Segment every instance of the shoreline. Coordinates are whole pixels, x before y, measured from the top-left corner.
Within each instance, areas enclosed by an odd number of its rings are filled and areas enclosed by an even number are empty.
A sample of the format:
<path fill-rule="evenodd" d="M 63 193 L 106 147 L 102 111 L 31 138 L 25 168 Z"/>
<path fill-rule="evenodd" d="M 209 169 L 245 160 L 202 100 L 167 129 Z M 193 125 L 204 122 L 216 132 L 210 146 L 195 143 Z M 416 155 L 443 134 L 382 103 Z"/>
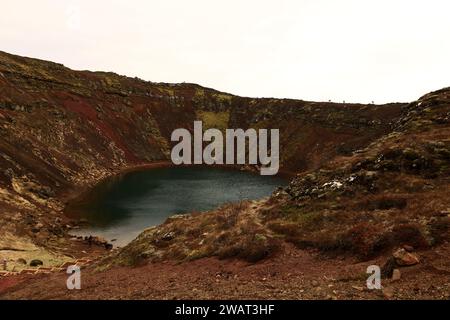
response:
<path fill-rule="evenodd" d="M 91 184 L 78 189 L 77 190 L 79 191 L 69 192 L 60 200 L 63 201 L 64 207 L 62 211 L 64 218 L 71 219 L 77 227 L 69 229 L 65 236 L 72 237 L 71 231 L 78 229 L 83 219 L 82 215 L 70 215 L 68 209 L 74 202 L 87 197 L 92 190 L 94 188 L 103 182 L 116 177 L 130 173 L 162 168 L 185 167 L 198 167 L 205 168 L 210 167 L 233 171 L 241 171 L 257 175 L 259 174 L 257 170 L 251 170 L 255 168 L 248 166 L 226 165 L 220 165 L 212 164 L 214 165 L 200 164 L 196 165 L 192 164 L 184 165 L 186 164 L 176 165 L 169 161 L 158 161 L 151 163 L 146 163 L 137 165 L 129 166 L 121 170 L 112 173 Z M 281 169 L 278 174 L 273 177 L 280 177 L 286 180 L 288 185 L 291 178 L 296 175 L 292 173 Z M 90 227 L 89 223 L 82 223 L 83 227 Z M 258 199 L 255 200 L 263 200 L 271 195 Z M 95 233 L 91 236 L 97 236 Z M 189 214 L 192 212 L 188 212 L 185 214 Z M 158 224 L 154 226 L 160 225 Z"/>
<path fill-rule="evenodd" d="M 243 171 L 254 174 L 258 174 L 252 167 L 235 165 L 217 164 L 210 165 L 204 164 L 187 164 L 176 165 L 167 160 L 168 161 L 160 161 L 128 166 L 117 171 L 114 171 L 89 185 L 81 187 L 77 187 L 72 191 L 63 192 L 59 200 L 64 204 L 63 212 L 65 212 L 66 207 L 75 200 L 81 197 L 97 185 L 108 179 L 125 174 L 153 169 L 177 167 L 210 167 L 224 169 L 224 170 Z M 280 169 L 276 176 L 289 180 L 296 176 L 297 173 L 288 170 Z"/>
<path fill-rule="evenodd" d="M 58 200 L 62 202 L 64 206 L 63 213 L 68 205 L 75 200 L 81 197 L 88 192 L 97 185 L 110 178 L 131 172 L 149 169 L 154 169 L 167 167 L 171 167 L 173 164 L 169 161 L 158 161 L 160 162 L 149 163 L 134 165 L 127 166 L 121 169 L 114 170 L 105 176 L 101 178 L 91 182 L 86 185 L 77 187 L 73 187 L 73 190 L 69 190 L 62 193 Z"/>

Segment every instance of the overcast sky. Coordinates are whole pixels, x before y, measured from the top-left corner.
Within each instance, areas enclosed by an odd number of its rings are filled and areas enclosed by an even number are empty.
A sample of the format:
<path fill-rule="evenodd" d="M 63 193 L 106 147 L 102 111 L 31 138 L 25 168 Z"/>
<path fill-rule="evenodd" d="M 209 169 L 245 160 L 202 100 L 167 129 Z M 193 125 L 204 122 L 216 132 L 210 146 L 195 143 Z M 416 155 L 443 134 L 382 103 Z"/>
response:
<path fill-rule="evenodd" d="M 383 102 L 416 100 L 422 94 L 450 85 L 450 1 L 446 0 L 379 0 L 375 1 L 349 0 L 222 0 L 154 0 L 140 1 L 42 0 L 38 1 L 2 0 L 0 15 L 0 50 L 62 63 L 70 68 L 108 71 L 158 82 L 192 82 L 242 96 L 296 98 L 322 101 Z"/>

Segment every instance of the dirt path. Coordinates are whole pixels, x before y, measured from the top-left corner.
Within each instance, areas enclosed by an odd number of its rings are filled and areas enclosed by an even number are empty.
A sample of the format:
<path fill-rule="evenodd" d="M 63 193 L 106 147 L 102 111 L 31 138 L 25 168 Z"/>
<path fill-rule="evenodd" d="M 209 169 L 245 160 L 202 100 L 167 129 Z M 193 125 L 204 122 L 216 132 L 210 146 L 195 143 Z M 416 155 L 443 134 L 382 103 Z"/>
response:
<path fill-rule="evenodd" d="M 71 291 L 66 289 L 67 274 L 37 275 L 33 277 L 14 280 L 10 278 L 0 279 L 0 298 L 5 299 L 388 299 L 450 299 L 450 268 L 448 260 L 450 245 L 446 244 L 426 252 L 419 252 L 422 262 L 418 265 L 401 269 L 402 276 L 398 281 L 382 280 L 383 290 L 368 290 L 365 283 L 368 276 L 365 272 L 368 265 L 384 263 L 386 257 L 362 263 L 356 263 L 350 259 L 327 259 L 314 253 L 296 249 L 288 244 L 282 254 L 255 264 L 250 264 L 240 261 L 209 258 L 178 264 L 171 262 L 154 263 L 140 267 L 132 268 L 122 267 L 96 273 L 92 267 L 82 269 L 82 289 Z"/>

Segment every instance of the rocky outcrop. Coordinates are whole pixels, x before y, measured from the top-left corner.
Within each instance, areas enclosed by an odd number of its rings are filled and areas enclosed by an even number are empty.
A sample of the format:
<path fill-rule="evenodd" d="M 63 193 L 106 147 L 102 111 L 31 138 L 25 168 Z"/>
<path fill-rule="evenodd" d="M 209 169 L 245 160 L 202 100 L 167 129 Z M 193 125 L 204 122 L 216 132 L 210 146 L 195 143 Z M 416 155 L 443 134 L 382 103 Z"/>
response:
<path fill-rule="evenodd" d="M 366 147 L 347 155 L 336 157 L 318 170 L 299 174 L 285 190 L 288 197 L 280 201 L 279 209 L 264 213 L 267 221 L 273 229 L 300 247 L 314 247 L 326 251 L 353 253 L 365 259 L 372 257 L 398 245 L 409 245 L 416 248 L 426 248 L 449 240 L 449 216 L 445 213 L 448 206 L 450 166 L 450 123 L 448 115 L 450 111 L 450 89 L 443 89 L 424 96 L 417 101 L 402 107 L 402 112 L 391 132 L 375 140 Z"/>

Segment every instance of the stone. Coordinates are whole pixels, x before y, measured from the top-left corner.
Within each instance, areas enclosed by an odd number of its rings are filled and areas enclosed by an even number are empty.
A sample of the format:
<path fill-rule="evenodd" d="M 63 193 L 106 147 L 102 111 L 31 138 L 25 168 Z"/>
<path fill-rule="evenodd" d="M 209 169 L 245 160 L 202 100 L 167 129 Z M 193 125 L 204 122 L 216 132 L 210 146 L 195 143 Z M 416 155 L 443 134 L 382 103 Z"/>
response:
<path fill-rule="evenodd" d="M 96 236 L 91 236 L 87 237 L 87 236 L 83 239 L 88 242 L 89 246 L 93 245 L 104 246 L 109 243 L 104 239 L 104 238 Z"/>
<path fill-rule="evenodd" d="M 41 229 L 45 226 L 41 223 L 37 223 L 32 229 L 33 234 L 34 233 L 37 233 L 41 231 Z"/>
<path fill-rule="evenodd" d="M 409 245 L 403 245 L 403 248 L 408 252 L 412 252 L 414 251 L 414 247 L 413 247 Z"/>
<path fill-rule="evenodd" d="M 364 291 L 364 287 L 358 286 L 352 286 L 353 289 L 360 291 Z"/>
<path fill-rule="evenodd" d="M 394 289 L 391 287 L 386 287 L 382 289 L 382 293 L 385 298 L 388 299 L 392 299 L 394 296 Z"/>
<path fill-rule="evenodd" d="M 395 258 L 395 262 L 400 266 L 411 266 L 419 263 L 420 261 L 418 257 L 414 254 L 406 251 L 406 250 L 402 248 L 400 249 L 399 249 L 393 253 L 393 257 Z"/>
<path fill-rule="evenodd" d="M 168 241 L 172 240 L 175 236 L 175 233 L 173 232 L 168 232 L 164 234 L 161 238 L 161 240 Z"/>
<path fill-rule="evenodd" d="M 393 281 L 397 281 L 400 280 L 401 276 L 401 273 L 399 269 L 394 269 L 392 275 L 392 279 Z"/>
<path fill-rule="evenodd" d="M 32 267 L 35 267 L 43 265 L 43 262 L 41 260 L 37 259 L 33 259 L 30 263 L 31 268 Z"/>
<path fill-rule="evenodd" d="M 445 210 L 441 211 L 440 210 L 439 215 L 443 217 L 448 216 L 450 216 L 450 209 Z"/>
<path fill-rule="evenodd" d="M 108 243 L 106 239 L 102 237 L 95 237 L 95 241 L 99 244 L 104 244 Z"/>
<path fill-rule="evenodd" d="M 26 260 L 22 258 L 19 258 L 15 261 L 20 264 L 27 265 L 27 261 Z"/>

